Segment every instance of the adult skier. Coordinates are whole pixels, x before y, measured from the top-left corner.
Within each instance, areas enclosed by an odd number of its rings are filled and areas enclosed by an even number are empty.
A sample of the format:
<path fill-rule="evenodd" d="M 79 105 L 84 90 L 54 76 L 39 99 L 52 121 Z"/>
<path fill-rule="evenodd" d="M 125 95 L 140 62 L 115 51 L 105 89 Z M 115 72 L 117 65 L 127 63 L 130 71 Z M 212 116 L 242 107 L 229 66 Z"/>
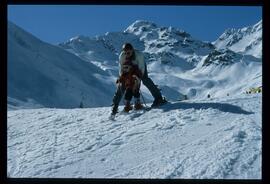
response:
<path fill-rule="evenodd" d="M 119 60 L 119 76 L 121 77 L 122 73 L 129 69 L 129 68 L 125 63 L 126 60 L 130 60 L 133 64 L 138 66 L 138 68 L 142 74 L 140 79 L 142 82 L 148 89 L 151 93 L 154 98 L 153 105 L 152 103 L 151 107 L 155 107 L 163 104 L 167 102 L 165 98 L 163 97 L 162 96 L 160 91 L 150 78 L 148 76 L 147 68 L 146 63 L 145 63 L 143 54 L 137 50 L 136 51 L 130 43 L 125 43 L 122 47 L 122 52 L 120 53 Z M 118 85 L 115 93 L 113 99 L 112 109 L 112 113 L 110 114 L 114 115 L 117 113 L 119 104 L 122 97 L 125 91 L 125 88 L 123 88 L 123 85 Z M 139 98 L 138 97 L 135 101 L 135 106 L 141 103 Z"/>

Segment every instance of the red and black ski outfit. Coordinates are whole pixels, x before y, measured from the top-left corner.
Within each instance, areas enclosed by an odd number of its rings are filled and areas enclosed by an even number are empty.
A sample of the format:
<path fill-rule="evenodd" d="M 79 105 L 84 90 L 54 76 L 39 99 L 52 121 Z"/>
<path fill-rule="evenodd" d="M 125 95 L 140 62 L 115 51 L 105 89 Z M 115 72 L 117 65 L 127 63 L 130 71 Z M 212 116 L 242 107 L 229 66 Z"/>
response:
<path fill-rule="evenodd" d="M 142 72 L 139 70 L 138 65 L 132 63 L 131 59 L 126 58 L 123 64 L 123 65 L 126 69 L 126 72 L 123 72 L 122 74 L 117 81 L 121 83 L 125 89 L 125 100 L 130 101 L 134 95 L 135 98 L 139 98 L 140 96 L 139 90 L 140 86 L 140 81 L 142 77 Z"/>

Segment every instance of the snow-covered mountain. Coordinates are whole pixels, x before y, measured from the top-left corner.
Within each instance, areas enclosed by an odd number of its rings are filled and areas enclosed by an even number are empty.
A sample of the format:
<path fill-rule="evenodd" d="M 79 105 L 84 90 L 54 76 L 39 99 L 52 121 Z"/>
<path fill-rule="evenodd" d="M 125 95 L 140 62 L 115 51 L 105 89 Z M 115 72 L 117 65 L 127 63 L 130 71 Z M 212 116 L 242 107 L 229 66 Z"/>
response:
<path fill-rule="evenodd" d="M 114 90 L 114 80 L 109 74 L 98 67 L 90 63 L 87 63 L 76 56 L 56 46 L 46 43 L 42 41 L 10 22 L 8 22 L 8 100 L 9 108 L 13 109 L 25 107 L 42 106 L 46 107 L 69 108 L 79 107 L 81 103 L 86 107 L 109 106 Z"/>
<path fill-rule="evenodd" d="M 59 46 L 87 60 L 94 61 L 96 60 L 100 62 L 113 61 L 117 60 L 118 56 L 121 51 L 121 47 L 125 42 L 129 42 L 133 44 L 135 48 L 145 53 L 148 60 L 148 62 L 155 61 L 160 61 L 164 64 L 169 64 L 176 65 L 185 70 L 193 68 L 200 60 L 202 56 L 206 55 L 212 51 L 215 47 L 209 42 L 203 42 L 195 39 L 189 34 L 184 31 L 170 27 L 159 27 L 153 23 L 147 21 L 139 20 L 131 24 L 127 29 L 122 32 L 115 32 L 107 33 L 104 35 L 91 38 L 84 36 L 79 36 L 72 38 L 64 43 L 60 43 Z M 109 64 L 115 64 L 115 62 L 109 62 Z"/>
<path fill-rule="evenodd" d="M 249 55 L 243 55 L 230 50 L 227 48 L 217 48 L 209 42 L 205 42 L 195 39 L 188 33 L 182 30 L 176 28 L 159 26 L 152 22 L 141 20 L 137 20 L 122 32 L 107 33 L 104 35 L 91 38 L 84 36 L 75 37 L 63 43 L 59 44 L 59 46 L 77 55 L 86 61 L 94 64 L 116 77 L 118 73 L 117 60 L 123 43 L 128 42 L 132 43 L 135 48 L 143 52 L 148 66 L 149 75 L 159 86 L 166 97 L 170 100 L 181 100 L 185 94 L 190 98 L 206 98 L 208 93 L 222 97 L 228 94 L 236 94 L 243 93 L 251 87 L 256 87 L 261 86 L 261 59 L 256 58 Z M 142 93 L 148 100 L 152 98 L 148 90 L 142 85 Z M 234 82 L 240 79 L 243 82 Z M 205 71 L 209 72 L 206 75 Z"/>
<path fill-rule="evenodd" d="M 217 97 L 242 93 L 252 87 L 261 86 L 261 59 L 232 51 L 231 48 L 216 48 L 213 44 L 195 39 L 185 31 L 171 27 L 163 27 L 147 21 L 138 20 L 121 32 L 109 32 L 103 35 L 92 38 L 80 35 L 56 46 L 45 43 L 13 24 L 9 22 L 8 37 L 8 94 L 9 108 L 41 106 L 50 107 L 60 107 L 64 108 L 77 107 L 82 103 L 86 107 L 109 106 L 115 89 L 114 81 L 118 75 L 118 58 L 123 43 L 128 42 L 132 43 L 135 48 L 143 52 L 148 66 L 149 75 L 162 91 L 163 95 L 170 100 L 182 100 L 186 94 L 189 98 L 206 98 L 208 94 Z M 260 22 L 251 28 L 240 29 L 255 33 L 259 38 L 260 28 Z M 153 99 L 149 91 L 142 84 L 142 93 L 148 103 Z"/>
<path fill-rule="evenodd" d="M 232 28 L 228 29 L 215 41 L 213 43 L 218 49 L 222 49 L 227 48 L 236 52 L 243 53 L 241 54 L 248 55 L 252 55 L 256 57 L 261 58 L 262 56 L 262 20 L 260 21 L 254 25 L 242 28 L 243 29 L 238 29 Z"/>

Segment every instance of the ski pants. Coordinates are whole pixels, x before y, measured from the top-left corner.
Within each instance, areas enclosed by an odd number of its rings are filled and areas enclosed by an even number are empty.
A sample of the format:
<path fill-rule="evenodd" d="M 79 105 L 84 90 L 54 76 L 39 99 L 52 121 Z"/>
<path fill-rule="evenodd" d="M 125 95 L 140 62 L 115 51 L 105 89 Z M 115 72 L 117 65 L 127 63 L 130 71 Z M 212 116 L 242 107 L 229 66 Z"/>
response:
<path fill-rule="evenodd" d="M 154 98 L 155 99 L 163 98 L 162 97 L 162 96 L 159 89 L 157 87 L 152 80 L 148 77 L 147 67 L 145 64 L 145 71 L 143 76 L 141 80 L 142 80 L 142 82 L 148 89 Z M 120 102 L 125 91 L 125 89 L 122 85 L 118 85 L 118 86 L 114 95 L 113 100 L 113 105 L 117 105 L 118 106 Z"/>
<path fill-rule="evenodd" d="M 135 98 L 139 98 L 140 96 L 139 90 L 137 91 L 136 89 L 135 93 L 132 89 L 128 88 L 127 90 L 126 88 L 126 91 L 124 99 L 128 101 L 132 101 L 131 100 L 134 95 Z"/>

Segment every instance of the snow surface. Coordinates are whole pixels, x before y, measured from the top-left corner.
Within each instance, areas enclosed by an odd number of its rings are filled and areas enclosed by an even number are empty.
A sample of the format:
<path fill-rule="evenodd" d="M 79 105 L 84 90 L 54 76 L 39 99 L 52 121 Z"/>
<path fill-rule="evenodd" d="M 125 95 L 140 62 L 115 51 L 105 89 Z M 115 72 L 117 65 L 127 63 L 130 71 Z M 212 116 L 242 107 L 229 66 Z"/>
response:
<path fill-rule="evenodd" d="M 262 98 L 261 94 L 243 94 L 234 97 L 214 98 L 202 101 L 189 100 L 180 102 L 173 102 L 156 109 L 145 111 L 131 112 L 127 114 L 121 112 L 114 121 L 108 119 L 110 107 L 77 109 L 57 109 L 45 108 L 8 111 L 8 177 L 63 178 L 154 178 L 225 179 L 261 179 L 261 166 L 262 160 L 261 156 Z M 124 109 L 121 105 L 120 110 Z"/>

